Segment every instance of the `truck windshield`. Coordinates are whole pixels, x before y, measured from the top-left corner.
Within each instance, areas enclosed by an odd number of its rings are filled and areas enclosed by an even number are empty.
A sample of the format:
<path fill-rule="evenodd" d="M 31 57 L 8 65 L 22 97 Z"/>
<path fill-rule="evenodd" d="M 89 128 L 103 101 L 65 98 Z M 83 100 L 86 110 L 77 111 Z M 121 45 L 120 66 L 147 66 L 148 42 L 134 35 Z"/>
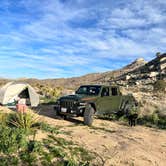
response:
<path fill-rule="evenodd" d="M 102 86 L 81 86 L 76 92 L 76 94 L 80 94 L 91 95 L 98 95 L 100 91 L 101 87 Z"/>

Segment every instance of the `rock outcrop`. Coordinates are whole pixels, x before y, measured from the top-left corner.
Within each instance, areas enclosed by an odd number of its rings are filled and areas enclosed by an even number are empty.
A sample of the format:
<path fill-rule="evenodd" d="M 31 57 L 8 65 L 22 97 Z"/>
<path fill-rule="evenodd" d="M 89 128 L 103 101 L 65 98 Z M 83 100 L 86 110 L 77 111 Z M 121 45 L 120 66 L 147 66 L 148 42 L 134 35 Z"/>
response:
<path fill-rule="evenodd" d="M 122 85 L 139 85 L 144 84 L 142 85 L 154 83 L 155 81 L 160 79 L 165 80 L 166 80 L 166 53 L 165 53 L 158 56 L 154 59 L 134 69 L 133 70 L 121 75 L 113 80 L 110 81 L 110 83 L 114 83 L 112 82 Z M 143 63 L 143 60 L 141 59 L 139 59 L 134 62 L 138 64 L 139 62 Z"/>

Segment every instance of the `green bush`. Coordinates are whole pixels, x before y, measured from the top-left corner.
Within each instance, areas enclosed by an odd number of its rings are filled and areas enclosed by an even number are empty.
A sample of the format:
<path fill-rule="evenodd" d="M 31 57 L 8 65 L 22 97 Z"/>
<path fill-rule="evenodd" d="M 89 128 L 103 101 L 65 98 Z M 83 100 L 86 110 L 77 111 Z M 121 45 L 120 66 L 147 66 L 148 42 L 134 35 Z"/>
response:
<path fill-rule="evenodd" d="M 161 117 L 156 113 L 151 114 L 153 115 L 148 115 L 141 117 L 138 118 L 137 123 L 141 125 L 145 125 L 151 127 L 156 127 L 162 129 L 166 129 L 166 119 L 165 117 Z"/>
<path fill-rule="evenodd" d="M 15 166 L 19 165 L 19 161 L 18 157 L 14 156 L 8 156 L 4 157 L 5 156 L 1 157 L 0 158 L 0 166 Z"/>
<path fill-rule="evenodd" d="M 26 136 L 24 131 L 16 128 L 10 128 L 6 126 L 1 126 L 0 124 L 0 152 L 3 152 L 5 154 L 10 154 L 14 153 L 23 148 L 27 145 L 27 143 Z"/>
<path fill-rule="evenodd" d="M 0 113 L 0 123 L 2 126 L 6 126 L 7 124 L 7 122 L 9 115 L 8 113 Z"/>
<path fill-rule="evenodd" d="M 34 152 L 38 152 L 38 153 L 42 151 L 42 146 L 41 142 L 33 140 L 30 140 L 27 145 L 27 150 L 29 153 Z"/>
<path fill-rule="evenodd" d="M 20 156 L 19 156 L 22 162 L 22 165 L 24 162 L 25 166 L 27 163 L 29 166 L 38 165 L 34 163 L 37 163 L 38 159 L 37 161 L 38 157 L 38 154 L 36 153 L 30 153 L 26 151 L 24 151 L 20 153 Z"/>
<path fill-rule="evenodd" d="M 159 118 L 157 113 L 153 113 L 151 116 L 152 123 L 157 125 L 159 120 Z"/>
<path fill-rule="evenodd" d="M 162 129 L 166 129 L 166 118 L 160 118 L 158 122 L 158 127 Z"/>

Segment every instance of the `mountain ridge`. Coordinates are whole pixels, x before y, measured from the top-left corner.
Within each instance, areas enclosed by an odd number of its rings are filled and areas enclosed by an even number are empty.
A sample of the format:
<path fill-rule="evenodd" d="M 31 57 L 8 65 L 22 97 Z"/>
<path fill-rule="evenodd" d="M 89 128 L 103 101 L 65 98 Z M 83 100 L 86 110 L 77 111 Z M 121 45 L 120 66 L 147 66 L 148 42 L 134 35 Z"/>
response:
<path fill-rule="evenodd" d="M 164 79 L 165 77 L 166 69 L 166 53 L 163 53 L 163 54 L 156 56 L 157 57 L 151 60 L 152 61 L 146 62 L 143 58 L 139 58 L 127 65 L 117 70 L 109 71 L 101 73 L 91 73 L 81 76 L 77 77 L 65 78 L 45 79 L 39 80 L 40 79 L 29 78 L 15 79 L 17 80 L 7 79 L 0 79 L 0 83 L 3 84 L 6 82 L 11 81 L 20 81 L 20 80 L 28 83 L 34 86 L 37 84 L 47 85 L 51 87 L 62 87 L 70 89 L 74 89 L 83 84 L 109 84 L 114 81 L 117 82 L 119 79 L 120 81 L 126 79 L 126 76 L 134 74 L 135 75 L 142 73 L 145 69 L 147 71 L 144 73 L 148 74 L 152 72 L 158 72 L 164 74 Z M 162 71 L 158 71 L 156 67 L 154 66 L 157 64 L 159 68 L 160 68 L 162 64 Z M 149 68 L 152 67 L 152 69 Z M 140 76 L 139 74 L 138 78 Z M 152 66 L 153 63 L 153 68 Z"/>

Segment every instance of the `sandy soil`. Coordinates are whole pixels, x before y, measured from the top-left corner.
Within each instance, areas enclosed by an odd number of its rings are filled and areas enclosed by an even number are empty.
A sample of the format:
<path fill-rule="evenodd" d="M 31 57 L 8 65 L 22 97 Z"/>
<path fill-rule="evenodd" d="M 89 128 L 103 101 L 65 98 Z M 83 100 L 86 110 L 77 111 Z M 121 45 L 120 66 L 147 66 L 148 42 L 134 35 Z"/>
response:
<path fill-rule="evenodd" d="M 56 119 L 54 113 L 53 108 L 46 106 L 40 109 L 40 118 L 46 122 L 52 125 L 57 126 L 55 125 L 62 126 L 63 130 L 67 131 L 71 131 L 71 135 L 66 137 L 69 138 L 90 150 L 94 152 L 100 156 L 103 161 L 103 165 L 107 166 L 116 165 L 116 166 L 123 165 L 146 166 L 152 165 L 157 166 L 165 166 L 166 158 L 166 131 L 157 129 L 140 126 L 133 127 L 129 127 L 126 123 L 118 122 L 114 122 L 105 120 L 95 119 L 92 127 L 84 126 L 82 122 L 82 118 L 68 119 L 69 120 Z"/>

